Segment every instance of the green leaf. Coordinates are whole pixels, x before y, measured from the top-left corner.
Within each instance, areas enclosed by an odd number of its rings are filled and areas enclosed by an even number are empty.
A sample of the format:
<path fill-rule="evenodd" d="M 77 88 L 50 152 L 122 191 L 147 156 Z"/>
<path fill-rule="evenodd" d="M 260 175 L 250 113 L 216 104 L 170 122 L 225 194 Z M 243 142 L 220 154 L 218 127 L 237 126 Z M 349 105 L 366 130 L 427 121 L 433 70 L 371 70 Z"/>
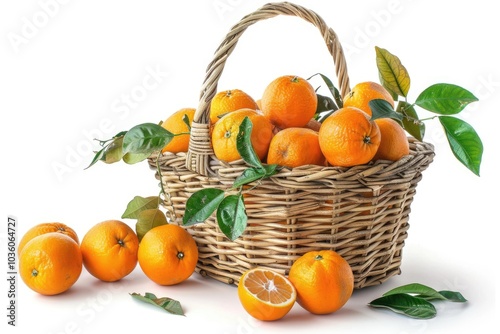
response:
<path fill-rule="evenodd" d="M 126 218 L 137 219 L 140 213 L 144 210 L 152 209 L 156 209 L 159 207 L 160 199 L 158 196 L 143 197 L 139 196 L 135 196 L 127 205 L 126 211 L 122 214 L 121 218 Z"/>
<path fill-rule="evenodd" d="M 124 131 L 121 131 L 115 135 L 112 139 L 114 139 L 120 137 L 124 137 L 125 135 L 128 131 L 126 130 L 122 130 Z"/>
<path fill-rule="evenodd" d="M 271 165 L 265 165 L 261 167 L 263 168 L 250 167 L 244 170 L 235 180 L 232 187 L 236 188 L 260 179 L 274 175 L 278 170 L 278 165 L 273 164 Z"/>
<path fill-rule="evenodd" d="M 122 149 L 123 138 L 127 131 L 121 131 L 112 138 L 108 140 L 98 140 L 100 144 L 103 148 L 95 153 L 94 157 L 90 164 L 84 169 L 87 169 L 99 161 L 103 161 L 106 163 L 111 163 L 116 162 L 120 160 L 123 154 Z"/>
<path fill-rule="evenodd" d="M 219 205 L 217 211 L 217 217 L 218 225 L 221 230 L 230 240 L 234 240 L 242 235 L 247 225 L 247 216 L 245 210 L 244 203 L 241 194 L 239 195 L 230 195 L 225 198 Z"/>
<path fill-rule="evenodd" d="M 148 153 L 137 153 L 127 152 L 123 157 L 123 161 L 128 164 L 134 164 L 145 160 L 152 155 Z"/>
<path fill-rule="evenodd" d="M 247 164 L 254 167 L 262 167 L 262 163 L 257 155 L 254 150 L 251 141 L 251 134 L 253 126 L 251 120 L 246 116 L 242 122 L 239 127 L 239 131 L 237 136 L 236 143 L 237 149 L 240 155 Z"/>
<path fill-rule="evenodd" d="M 403 127 L 409 134 L 417 139 L 417 140 L 422 141 L 424 137 L 425 133 L 425 126 L 424 122 L 420 121 L 417 113 L 414 107 L 409 103 L 405 101 L 399 101 L 397 107 L 397 111 L 403 115 Z"/>
<path fill-rule="evenodd" d="M 323 80 L 330 91 L 330 92 L 335 100 L 335 108 L 332 110 L 338 110 L 338 109 L 343 107 L 344 103 L 342 100 L 342 96 L 340 96 L 340 92 L 339 91 L 332 82 L 326 75 L 319 73 L 317 73 L 313 75 L 312 74 L 311 78 L 316 75 L 319 75 Z"/>
<path fill-rule="evenodd" d="M 464 165 L 475 174 L 479 177 L 483 150 L 483 145 L 481 139 L 472 126 L 462 120 L 452 116 L 438 116 L 439 120 L 444 129 L 447 138 L 451 149 L 456 158 Z"/>
<path fill-rule="evenodd" d="M 439 293 L 439 292 L 432 288 L 422 284 L 418 283 L 413 283 L 405 285 L 393 289 L 383 294 L 383 296 L 388 296 L 394 294 L 402 294 L 402 293 L 418 295 L 419 298 L 423 298 L 427 300 L 438 299 L 445 300 L 443 299 L 447 299 Z"/>
<path fill-rule="evenodd" d="M 236 188 L 243 185 L 254 181 L 260 179 L 264 177 L 266 173 L 265 169 L 261 168 L 252 167 L 245 169 L 235 180 L 232 187 Z"/>
<path fill-rule="evenodd" d="M 189 117 L 187 114 L 184 114 L 182 119 L 184 123 L 185 123 L 187 127 L 189 132 L 191 131 L 191 125 Z"/>
<path fill-rule="evenodd" d="M 402 114 L 395 112 L 391 104 L 385 100 L 381 99 L 374 99 L 369 102 L 369 106 L 372 112 L 371 121 L 380 118 L 391 118 L 395 120 L 400 123 L 402 122 L 403 116 Z"/>
<path fill-rule="evenodd" d="M 332 98 L 320 94 L 316 94 L 318 103 L 317 104 L 317 108 L 315 114 L 317 115 L 324 112 L 329 111 L 336 110 L 338 109 L 334 102 Z"/>
<path fill-rule="evenodd" d="M 451 291 L 445 290 L 441 290 L 443 291 L 439 291 L 439 294 L 443 296 L 446 300 L 454 302 L 467 302 L 467 301 L 460 292 Z"/>
<path fill-rule="evenodd" d="M 100 160 L 104 161 L 107 164 L 109 164 L 117 162 L 121 160 L 123 156 L 122 143 L 123 145 L 123 136 L 119 137 L 115 137 L 111 143 L 107 146 L 105 148 L 103 153 L 103 157 Z"/>
<path fill-rule="evenodd" d="M 415 104 L 422 108 L 441 115 L 452 115 L 460 112 L 469 104 L 478 100 L 471 92 L 459 86 L 451 84 L 442 83 L 438 84 L 435 84 L 425 89 L 417 98 Z"/>
<path fill-rule="evenodd" d="M 134 126 L 126 133 L 123 139 L 123 154 L 131 153 L 132 154 L 140 154 L 149 155 L 156 151 L 160 151 L 165 145 L 169 143 L 174 136 L 173 134 L 158 124 L 149 123 L 145 123 Z"/>
<path fill-rule="evenodd" d="M 203 222 L 210 217 L 210 216 L 217 208 L 224 198 L 225 194 L 223 190 L 212 188 L 207 188 L 198 191 L 194 193 L 190 196 L 186 202 L 186 208 L 185 213 L 183 219 L 183 225 L 188 226 Z"/>
<path fill-rule="evenodd" d="M 410 86 L 410 78 L 406 68 L 402 64 L 399 58 L 385 49 L 375 47 L 376 53 L 376 63 L 378 68 L 380 81 L 382 85 L 390 92 L 403 97 L 407 96 Z"/>
<path fill-rule="evenodd" d="M 378 308 L 387 308 L 399 314 L 401 314 L 418 319 L 429 319 L 436 316 L 437 312 L 433 304 L 426 300 L 421 298 L 415 297 L 411 295 L 403 293 L 398 293 L 381 297 L 372 301 L 367 305 Z"/>
<path fill-rule="evenodd" d="M 166 297 L 157 298 L 153 293 L 147 293 L 143 296 L 137 293 L 129 293 L 132 297 L 140 301 L 148 303 L 158 307 L 166 311 L 171 314 L 185 316 L 181 305 L 179 301 Z"/>
<path fill-rule="evenodd" d="M 139 241 L 142 240 L 143 236 L 150 230 L 155 227 L 168 224 L 168 222 L 164 213 L 164 212 L 159 209 L 148 209 L 140 212 L 137 218 L 136 229 L 136 233 L 138 237 Z"/>
<path fill-rule="evenodd" d="M 89 168 L 99 161 L 104 160 L 104 158 L 106 147 L 96 152 L 91 162 L 85 169 L 87 169 Z"/>
<path fill-rule="evenodd" d="M 320 73 L 317 73 L 308 78 L 309 81 L 314 75 L 319 75 L 323 80 L 326 84 L 335 101 L 337 107 L 333 110 L 336 110 L 343 107 L 343 101 L 339 91 L 338 90 L 327 76 Z"/>

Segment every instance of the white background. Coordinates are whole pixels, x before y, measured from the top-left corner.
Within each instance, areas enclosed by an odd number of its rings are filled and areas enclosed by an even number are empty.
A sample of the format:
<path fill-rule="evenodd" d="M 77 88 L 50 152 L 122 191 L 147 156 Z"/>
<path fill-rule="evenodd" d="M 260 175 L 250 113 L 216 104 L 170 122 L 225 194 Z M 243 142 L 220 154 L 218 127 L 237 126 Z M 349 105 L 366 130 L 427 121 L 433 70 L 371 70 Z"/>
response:
<path fill-rule="evenodd" d="M 294 1 L 319 13 L 337 33 L 346 51 L 351 83 L 378 79 L 373 46 L 380 46 L 399 56 L 412 78 L 409 100 L 413 101 L 424 88 L 439 81 L 457 84 L 470 90 L 481 100 L 469 106 L 460 116 L 477 130 L 485 144 L 480 178 L 461 165 L 450 152 L 437 120 L 428 121 L 425 140 L 434 143 L 437 156 L 419 185 L 411 213 L 409 234 L 403 253 L 402 273 L 381 285 L 356 291 L 345 307 L 333 315 L 313 316 L 297 305 L 282 321 L 267 323 L 255 321 L 240 306 L 235 288 L 194 274 L 188 281 L 174 287 L 163 287 L 148 281 L 138 266 L 132 274 L 118 283 L 107 284 L 97 281 L 84 270 L 78 282 L 66 293 L 48 298 L 28 290 L 18 276 L 17 295 L 17 328 L 7 326 L 7 282 L 2 276 L 0 292 L 2 332 L 80 333 L 156 331 L 167 332 L 180 325 L 186 332 L 221 333 L 299 333 L 313 330 L 318 333 L 462 333 L 490 327 L 486 332 L 498 332 L 497 284 L 498 250 L 498 138 L 500 75 L 497 35 L 500 27 L 490 1 L 405 1 L 401 0 L 353 1 Z M 84 171 L 98 146 L 91 138 L 106 139 L 139 123 L 160 121 L 181 107 L 196 107 L 205 69 L 221 39 L 240 18 L 261 6 L 266 1 L 224 0 L 190 1 L 85 1 L 27 0 L 0 3 L 0 97 L 2 149 L 1 217 L 5 222 L 10 214 L 18 219 L 18 238 L 34 224 L 57 220 L 74 227 L 81 239 L 90 227 L 103 220 L 120 218 L 128 201 L 136 195 L 156 195 L 159 189 L 153 173 L 145 163 L 130 166 L 122 163 L 112 165 L 98 164 Z M 307 77 L 320 71 L 335 80 L 333 64 L 316 28 L 300 19 L 279 17 L 256 24 L 246 31 L 229 60 L 219 83 L 219 89 L 241 88 L 258 99 L 266 84 L 278 75 L 293 74 Z M 413 320 L 390 312 L 368 308 L 367 303 L 393 287 L 417 281 L 435 288 L 460 291 L 468 300 L 467 304 L 437 303 L 438 316 L 431 320 Z M 180 300 L 187 317 L 176 317 L 131 299 L 130 292 L 151 292 Z M 7 271 L 6 222 L 0 233 L 2 274 Z M 156 71 L 156 82 L 147 76 Z"/>

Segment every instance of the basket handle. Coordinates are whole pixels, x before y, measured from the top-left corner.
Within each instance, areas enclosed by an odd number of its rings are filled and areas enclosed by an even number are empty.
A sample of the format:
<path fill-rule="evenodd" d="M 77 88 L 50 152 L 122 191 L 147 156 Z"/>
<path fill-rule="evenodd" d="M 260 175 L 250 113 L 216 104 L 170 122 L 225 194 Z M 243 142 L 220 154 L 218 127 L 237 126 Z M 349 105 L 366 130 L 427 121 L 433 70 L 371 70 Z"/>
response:
<path fill-rule="evenodd" d="M 210 103 L 217 92 L 217 83 L 222 73 L 227 59 L 234 49 L 240 37 L 248 27 L 259 21 L 281 15 L 297 16 L 311 23 L 318 28 L 323 37 L 330 54 L 332 55 L 341 96 L 345 96 L 350 90 L 346 62 L 342 47 L 335 32 L 327 26 L 323 19 L 314 12 L 301 6 L 287 2 L 267 3 L 256 11 L 245 16 L 235 25 L 231 29 L 214 54 L 214 58 L 208 66 L 200 94 L 199 104 L 195 113 L 191 128 L 190 143 L 186 158 L 186 167 L 190 170 L 202 175 L 208 175 L 212 174 L 209 163 L 210 156 L 214 153 L 210 141 L 209 121 Z"/>

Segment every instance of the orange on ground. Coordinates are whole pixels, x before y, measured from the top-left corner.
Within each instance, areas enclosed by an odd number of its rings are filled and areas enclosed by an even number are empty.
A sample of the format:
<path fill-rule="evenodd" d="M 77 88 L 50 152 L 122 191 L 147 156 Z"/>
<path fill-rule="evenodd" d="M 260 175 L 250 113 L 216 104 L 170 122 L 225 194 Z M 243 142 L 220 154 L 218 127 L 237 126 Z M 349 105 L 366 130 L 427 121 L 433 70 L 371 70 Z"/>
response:
<path fill-rule="evenodd" d="M 409 154 L 409 143 L 405 131 L 395 120 L 388 118 L 381 118 L 374 120 L 380 129 L 381 137 L 380 145 L 373 159 L 374 160 L 379 160 L 377 159 L 396 161 L 404 156 Z"/>
<path fill-rule="evenodd" d="M 19 243 L 18 248 L 18 255 L 20 253 L 26 243 L 35 237 L 47 233 L 52 232 L 56 232 L 61 233 L 67 235 L 72 238 L 75 242 L 79 243 L 79 239 L 75 231 L 70 227 L 62 223 L 58 222 L 48 222 L 46 223 L 41 223 L 32 227 L 24 234 Z"/>
<path fill-rule="evenodd" d="M 315 131 L 308 128 L 297 128 L 293 127 L 281 130 L 274 136 L 270 143 L 267 161 L 268 164 L 277 164 L 283 166 L 292 167 L 290 168 L 311 164 L 324 166 L 326 161 L 319 145 L 318 133 Z"/>
<path fill-rule="evenodd" d="M 240 109 L 223 116 L 220 120 L 215 123 L 212 133 L 212 144 L 214 153 L 218 159 L 227 162 L 235 161 L 241 158 L 236 145 L 237 136 L 239 132 L 239 128 L 245 117 L 248 117 L 253 124 L 251 136 L 251 143 L 256 153 L 261 160 L 264 160 L 267 154 L 270 142 L 273 136 L 273 125 L 266 117 L 251 109 Z"/>
<path fill-rule="evenodd" d="M 226 114 L 240 109 L 247 108 L 255 110 L 259 108 L 256 102 L 250 95 L 243 91 L 238 89 L 233 89 L 219 92 L 215 95 L 211 101 L 210 110 L 210 118 L 211 124 L 216 123 L 220 118 Z"/>
<path fill-rule="evenodd" d="M 296 290 L 289 280 L 284 276 L 276 272 L 267 269 L 259 268 L 254 268 L 245 272 L 240 279 L 238 286 L 238 295 L 241 303 L 245 310 L 253 317 L 260 320 L 268 321 L 272 321 L 280 319 L 286 315 L 292 308 L 296 300 Z"/>
<path fill-rule="evenodd" d="M 311 251 L 303 255 L 294 262 L 291 267 L 288 278 L 297 290 L 297 301 L 303 308 L 312 313 L 317 314 L 325 314 L 332 313 L 342 308 L 352 295 L 354 287 L 354 279 L 352 271 L 347 261 L 337 253 L 331 250 L 323 250 L 321 251 Z"/>
<path fill-rule="evenodd" d="M 177 284 L 189 278 L 195 270 L 198 259 L 198 249 L 195 241 L 191 234 L 181 227 L 173 224 L 168 224 L 155 227 L 147 232 L 142 239 L 139 246 L 138 257 L 139 265 L 147 277 L 159 285 L 172 285 Z"/>
<path fill-rule="evenodd" d="M 137 264 L 138 238 L 134 231 L 128 225 L 121 221 L 117 220 L 108 220 L 99 223 L 90 228 L 83 238 L 80 246 L 83 258 L 83 263 L 88 272 L 95 277 L 103 281 L 113 282 L 121 279 L 131 273 Z"/>
<path fill-rule="evenodd" d="M 374 156 L 380 144 L 381 135 L 378 127 L 375 122 L 370 120 L 370 116 L 356 107 L 345 107 L 338 110 L 324 120 L 319 131 L 319 143 L 322 151 L 329 163 L 334 166 L 348 167 L 368 163 Z"/>
<path fill-rule="evenodd" d="M 162 153 L 167 152 L 176 153 L 183 152 L 187 152 L 189 144 L 190 136 L 190 130 L 188 126 L 183 119 L 186 115 L 189 120 L 189 124 L 191 125 L 194 117 L 195 109 L 193 108 L 183 108 L 170 115 L 161 125 L 161 126 L 175 135 L 169 143 L 162 149 Z"/>
<path fill-rule="evenodd" d="M 290 75 L 286 75 L 277 78 L 270 83 L 265 89 L 261 101 L 261 105 L 264 115 L 270 119 L 272 123 L 280 129 L 284 129 L 290 127 L 304 127 L 313 117 L 316 112 L 317 104 L 317 96 L 315 91 L 311 84 L 306 80 L 297 76 Z"/>
<path fill-rule="evenodd" d="M 364 111 L 371 116 L 372 114 L 371 108 L 369 106 L 369 102 L 374 99 L 381 99 L 385 100 L 390 103 L 393 108 L 395 104 L 393 99 L 390 93 L 381 85 L 374 82 L 368 81 L 356 84 L 347 95 L 344 99 L 343 104 L 344 107 L 355 107 L 360 109 Z"/>
<path fill-rule="evenodd" d="M 63 292 L 69 289 L 78 279 L 82 270 L 82 257 L 78 243 L 70 237 L 64 234 L 57 232 L 49 232 L 35 237 L 25 244 L 20 254 L 19 261 L 19 272 L 22 279 L 29 288 L 43 295 L 55 295 Z"/>

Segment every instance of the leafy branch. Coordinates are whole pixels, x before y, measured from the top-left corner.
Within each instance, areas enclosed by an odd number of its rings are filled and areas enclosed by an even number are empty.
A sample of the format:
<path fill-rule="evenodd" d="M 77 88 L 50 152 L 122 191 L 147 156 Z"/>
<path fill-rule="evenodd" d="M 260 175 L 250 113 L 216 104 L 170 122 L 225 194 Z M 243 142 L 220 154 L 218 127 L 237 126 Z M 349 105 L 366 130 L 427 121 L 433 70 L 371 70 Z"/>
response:
<path fill-rule="evenodd" d="M 144 296 L 138 293 L 129 293 L 133 298 L 142 302 L 148 303 L 153 305 L 171 314 L 184 316 L 184 312 L 180 302 L 171 298 L 167 297 L 162 297 L 158 298 L 155 294 L 147 292 L 144 295 Z"/>
<path fill-rule="evenodd" d="M 483 147 L 480 137 L 471 125 L 459 118 L 452 116 L 460 113 L 467 105 L 478 100 L 471 92 L 457 85 L 446 83 L 433 84 L 422 91 L 417 97 L 414 103 L 409 103 L 407 99 L 411 81 L 408 72 L 399 59 L 388 51 L 376 46 L 376 60 L 381 84 L 391 93 L 397 105 L 395 111 L 390 104 L 383 100 L 374 100 L 369 103 L 372 110 L 372 119 L 383 117 L 389 117 L 398 121 L 408 133 L 422 142 L 425 134 L 425 126 L 424 121 L 432 120 L 437 118 L 441 124 L 452 152 L 457 159 L 472 172 L 479 176 Z M 419 118 L 415 107 L 420 107 L 436 115 L 429 118 Z"/>
<path fill-rule="evenodd" d="M 334 112 L 343 107 L 343 101 L 339 91 L 334 85 L 330 79 L 325 75 L 320 73 L 316 73 L 307 79 L 308 80 L 312 79 L 315 76 L 319 76 L 325 83 L 333 99 L 327 96 L 316 93 L 318 101 L 317 108 L 315 115 L 315 119 L 320 122 L 320 123 Z"/>
<path fill-rule="evenodd" d="M 383 294 L 383 296 L 372 301 L 367 305 L 377 308 L 386 308 L 403 315 L 418 319 L 429 319 L 436 316 L 437 311 L 431 301 L 446 301 L 464 303 L 467 301 L 459 292 L 445 290 L 439 291 L 425 285 L 418 283 L 411 283 L 393 289 Z"/>
<path fill-rule="evenodd" d="M 102 149 L 96 152 L 92 161 L 86 169 L 100 161 L 109 164 L 118 162 L 123 160 L 126 164 L 134 164 L 143 161 L 156 153 L 160 155 L 162 150 L 175 136 L 188 135 L 189 132 L 174 134 L 162 127 L 161 125 L 152 123 L 145 123 L 134 126 L 129 130 L 120 132 L 108 140 L 98 140 Z M 162 201 L 161 196 L 166 194 L 162 184 L 159 196 L 146 197 L 136 196 L 129 202 L 121 218 L 136 219 L 136 233 L 140 241 L 145 233 L 154 227 L 168 223 L 165 213 L 159 208 Z M 189 119 L 185 117 L 183 120 L 189 127 Z M 160 172 L 158 162 L 157 158 L 157 164 L 158 172 Z"/>
<path fill-rule="evenodd" d="M 235 180 L 232 187 L 225 191 L 214 188 L 206 188 L 193 193 L 187 201 L 182 225 L 188 226 L 203 222 L 207 219 L 217 210 L 216 217 L 219 226 L 223 232 L 229 239 L 234 240 L 240 236 L 246 228 L 247 218 L 243 197 L 243 186 L 252 182 L 261 180 L 275 174 L 280 168 L 276 165 L 263 165 L 255 152 L 251 143 L 251 133 L 253 125 L 247 116 L 240 125 L 237 140 L 237 149 L 243 159 L 250 167 L 246 168 Z M 185 133 L 174 134 L 165 129 L 161 125 L 150 123 L 145 123 L 134 126 L 129 131 L 122 131 L 110 139 L 99 141 L 102 149 L 95 153 L 94 157 L 88 168 L 98 162 L 114 163 L 122 160 L 126 163 L 131 164 L 141 162 L 157 152 L 157 172 L 161 176 L 161 170 L 158 162 L 161 151 L 175 136 L 189 134 Z M 136 219 L 136 232 L 140 240 L 151 228 L 168 223 L 165 213 L 160 210 L 161 196 L 167 195 L 161 182 L 160 195 L 146 197 L 136 196 L 129 202 L 121 218 Z M 185 123 L 189 125 L 189 119 L 182 119 Z"/>
<path fill-rule="evenodd" d="M 457 159 L 472 172 L 479 176 L 483 150 L 483 146 L 480 137 L 471 125 L 454 115 L 458 114 L 469 104 L 478 100 L 471 92 L 457 85 L 445 83 L 439 83 L 429 86 L 419 94 L 414 103 L 408 102 L 408 94 L 410 90 L 411 82 L 407 69 L 403 65 L 398 57 L 383 49 L 376 46 L 376 64 L 378 69 L 380 82 L 392 96 L 396 104 L 395 110 L 390 103 L 382 99 L 373 99 L 369 104 L 372 111 L 372 119 L 383 118 L 391 118 L 396 120 L 408 133 L 419 141 L 423 141 L 425 133 L 425 121 L 430 121 L 437 118 L 442 126 L 452 152 Z M 317 121 L 321 122 L 337 110 L 343 107 L 343 102 L 338 90 L 332 83 L 330 79 L 321 73 L 317 73 L 309 78 L 308 80 L 317 75 L 323 79 L 333 98 L 318 94 L 318 105 L 315 117 Z M 434 114 L 430 117 L 424 118 L 419 118 L 416 107 L 424 109 Z"/>
<path fill-rule="evenodd" d="M 225 191 L 220 189 L 212 188 L 207 188 L 199 190 L 191 195 L 186 203 L 186 210 L 183 219 L 183 225 L 189 226 L 206 221 L 216 210 L 216 218 L 219 227 L 226 237 L 232 240 L 237 239 L 244 231 L 247 225 L 247 218 L 243 196 L 243 186 L 256 181 L 260 181 L 277 173 L 279 169 L 278 165 L 263 165 L 253 149 L 251 142 L 251 138 L 252 124 L 249 118 L 245 117 L 239 128 L 239 132 L 237 138 L 237 149 L 244 161 L 249 165 L 234 181 L 232 187 Z"/>

